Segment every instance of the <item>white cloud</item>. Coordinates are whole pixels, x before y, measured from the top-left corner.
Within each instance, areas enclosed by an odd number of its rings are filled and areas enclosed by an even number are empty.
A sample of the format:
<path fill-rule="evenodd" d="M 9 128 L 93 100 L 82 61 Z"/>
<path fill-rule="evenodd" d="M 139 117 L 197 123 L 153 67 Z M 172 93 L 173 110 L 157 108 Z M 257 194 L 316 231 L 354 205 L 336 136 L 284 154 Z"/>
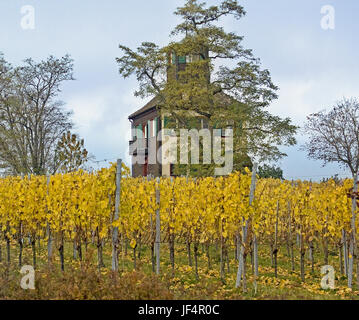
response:
<path fill-rule="evenodd" d="M 336 102 L 344 97 L 354 97 L 359 95 L 357 88 L 359 84 L 357 79 L 350 78 L 344 70 L 337 70 L 333 69 L 328 71 L 324 76 L 323 74 L 307 80 L 303 77 L 298 77 L 290 79 L 286 78 L 274 81 L 280 86 L 279 99 L 270 106 L 270 111 L 283 117 L 288 117 L 292 118 L 293 122 L 299 125 L 303 124 L 307 115 L 325 109 L 331 108 Z"/>
<path fill-rule="evenodd" d="M 67 98 L 67 107 L 74 112 L 73 119 L 75 126 L 75 130 L 79 135 L 85 139 L 85 144 L 90 152 L 96 156 L 96 160 L 109 159 L 120 157 L 129 165 L 131 159 L 128 155 L 128 145 L 131 135 L 130 123 L 127 116 L 140 107 L 145 103 L 143 101 L 134 97 L 128 89 L 127 93 L 119 92 L 118 88 L 114 86 L 106 86 L 98 89 L 92 92 L 85 92 L 74 95 Z"/>

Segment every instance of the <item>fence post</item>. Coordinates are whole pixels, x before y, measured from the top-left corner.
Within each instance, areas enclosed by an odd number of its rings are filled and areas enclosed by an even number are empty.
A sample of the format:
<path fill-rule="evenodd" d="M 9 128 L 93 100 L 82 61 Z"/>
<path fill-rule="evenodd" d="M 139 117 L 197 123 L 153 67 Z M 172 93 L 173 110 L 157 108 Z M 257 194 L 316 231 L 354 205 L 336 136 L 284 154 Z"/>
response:
<path fill-rule="evenodd" d="M 352 208 L 351 227 L 351 231 L 349 239 L 349 248 L 348 269 L 348 288 L 352 288 L 353 275 L 354 263 L 354 259 L 356 256 L 356 211 L 357 207 L 356 203 L 357 199 L 356 193 L 358 192 L 358 173 L 356 173 L 353 179 L 354 183 L 353 187 Z"/>
<path fill-rule="evenodd" d="M 156 210 L 156 239 L 155 243 L 156 253 L 156 274 L 159 275 L 160 273 L 160 243 L 161 239 L 160 232 L 160 207 L 159 209 L 160 202 L 160 191 L 159 186 L 160 182 L 160 178 L 157 178 L 156 195 L 156 203 L 158 207 Z"/>
<path fill-rule="evenodd" d="M 347 277 L 348 275 L 348 246 L 347 241 L 346 232 L 343 228 L 342 233 L 343 250 L 344 262 L 344 273 Z"/>
<path fill-rule="evenodd" d="M 50 225 L 48 221 L 47 222 L 47 227 L 48 241 L 47 245 L 48 257 L 48 262 L 50 262 L 52 257 L 52 235 Z M 50 176 L 48 173 L 47 176 L 47 195 L 49 195 Z"/>
<path fill-rule="evenodd" d="M 236 288 L 240 287 L 242 275 L 245 277 L 244 271 L 245 273 L 244 263 L 245 243 L 247 238 L 248 230 L 248 226 L 249 218 L 245 223 L 245 224 L 242 228 L 242 233 L 241 248 L 239 258 L 238 269 L 237 271 Z M 253 168 L 251 180 L 250 193 L 249 200 L 249 204 L 251 207 L 254 197 L 256 181 L 256 176 L 258 164 L 256 162 L 253 166 Z"/>
<path fill-rule="evenodd" d="M 118 221 L 119 218 L 120 202 L 121 178 L 122 159 L 118 159 L 117 161 L 116 176 L 116 184 L 115 205 L 115 209 L 114 222 Z M 112 271 L 118 271 L 118 226 L 114 227 L 113 226 L 112 243 Z"/>

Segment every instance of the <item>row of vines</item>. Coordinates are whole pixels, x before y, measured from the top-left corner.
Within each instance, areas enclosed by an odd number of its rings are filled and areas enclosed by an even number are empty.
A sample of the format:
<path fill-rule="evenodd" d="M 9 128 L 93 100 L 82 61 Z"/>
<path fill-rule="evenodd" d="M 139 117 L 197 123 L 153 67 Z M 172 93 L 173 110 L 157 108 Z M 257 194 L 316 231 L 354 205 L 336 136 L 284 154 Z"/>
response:
<path fill-rule="evenodd" d="M 323 251 L 324 264 L 328 264 L 329 248 L 338 250 L 341 271 L 348 276 L 351 272 L 348 261 L 353 258 L 349 250 L 348 240 L 352 230 L 352 197 L 349 193 L 353 184 L 349 179 L 338 182 L 331 180 L 319 183 L 299 181 L 284 181 L 273 179 L 258 179 L 253 189 L 253 176 L 248 170 L 244 173 L 234 173 L 227 177 L 193 179 L 187 178 L 150 179 L 129 177 L 129 169 L 122 165 L 121 185 L 116 187 L 116 164 L 109 168 L 90 173 L 82 171 L 51 176 L 8 177 L 0 179 L 0 221 L 2 240 L 6 245 L 7 259 L 10 264 L 10 247 L 16 244 L 19 248 L 18 264 L 22 265 L 22 250 L 25 239 L 29 239 L 33 249 L 33 265 L 37 263 L 35 244 L 37 240 L 47 241 L 49 261 L 55 253 L 60 255 L 61 267 L 64 271 L 64 248 L 66 242 L 72 242 L 81 258 L 81 248 L 91 242 L 97 244 L 99 269 L 104 266 L 102 252 L 107 243 L 120 247 L 128 243 L 134 251 L 134 265 L 136 269 L 136 252 L 142 245 L 150 248 L 153 272 L 156 270 L 157 245 L 164 244 L 168 245 L 172 269 L 175 269 L 176 245 L 181 244 L 187 248 L 189 264 L 194 266 L 197 279 L 198 253 L 200 246 L 205 249 L 209 270 L 211 266 L 211 247 L 218 248 L 220 256 L 220 274 L 224 280 L 230 253 L 234 254 L 239 263 L 237 283 L 246 286 L 246 259 L 249 254 L 254 260 L 254 273 L 258 277 L 258 246 L 268 245 L 276 275 L 277 271 L 277 257 L 279 248 L 286 247 L 294 268 L 294 246 L 299 246 L 301 275 L 304 282 L 304 260 L 308 252 L 314 269 L 315 247 Z M 116 207 L 116 190 L 120 196 Z M 254 198 L 250 200 L 250 189 Z M 118 220 L 114 213 L 118 210 Z M 113 251 L 117 256 L 120 250 Z"/>

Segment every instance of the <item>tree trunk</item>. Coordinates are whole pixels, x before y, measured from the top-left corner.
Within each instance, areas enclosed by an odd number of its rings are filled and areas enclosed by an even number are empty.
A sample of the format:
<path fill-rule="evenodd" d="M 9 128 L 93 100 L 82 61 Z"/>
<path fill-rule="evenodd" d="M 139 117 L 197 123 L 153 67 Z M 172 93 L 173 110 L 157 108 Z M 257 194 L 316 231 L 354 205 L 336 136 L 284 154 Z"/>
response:
<path fill-rule="evenodd" d="M 142 241 L 142 236 L 143 235 L 139 234 L 138 249 L 138 258 L 140 261 L 141 257 L 141 253 Z"/>
<path fill-rule="evenodd" d="M 274 266 L 274 247 L 272 243 L 270 244 L 270 248 L 271 264 L 272 269 Z"/>
<path fill-rule="evenodd" d="M 324 265 L 328 265 L 329 263 L 329 256 L 328 245 L 328 241 L 327 237 L 324 237 L 323 241 L 323 245 L 324 261 Z"/>
<path fill-rule="evenodd" d="M 305 253 L 304 242 L 302 234 L 302 230 L 300 230 L 300 263 L 301 277 L 301 281 L 304 282 L 305 282 L 305 268 L 304 270 L 305 262 Z"/>
<path fill-rule="evenodd" d="M 18 241 L 19 245 L 19 254 L 18 258 L 19 260 L 18 263 L 19 261 L 19 266 L 21 269 L 22 263 L 23 247 L 23 242 L 22 229 L 22 225 L 20 222 L 19 229 L 19 237 Z"/>
<path fill-rule="evenodd" d="M 155 262 L 154 247 L 154 242 L 151 242 L 151 256 L 152 270 L 154 274 L 155 272 Z"/>
<path fill-rule="evenodd" d="M 52 257 L 52 234 L 49 224 L 47 224 L 47 229 L 48 239 L 47 246 L 48 258 L 48 262 L 50 262 Z"/>
<path fill-rule="evenodd" d="M 235 236 L 234 243 L 235 241 L 235 260 L 238 261 L 239 254 L 238 253 L 239 248 L 238 243 L 238 236 L 239 235 Z"/>
<path fill-rule="evenodd" d="M 191 251 L 191 243 L 189 239 L 187 239 L 187 248 L 188 260 L 189 266 L 192 266 L 192 262 Z"/>
<path fill-rule="evenodd" d="M 85 253 L 89 252 L 88 251 L 88 240 L 86 236 L 84 240 L 85 248 Z M 81 254 L 80 260 L 82 260 L 82 256 L 81 241 L 81 237 L 79 240 L 79 247 L 81 252 L 79 252 L 79 257 Z M 117 254 L 118 256 L 118 251 Z"/>
<path fill-rule="evenodd" d="M 103 257 L 103 244 L 101 240 L 100 242 L 98 238 L 97 247 L 98 262 L 98 266 L 99 270 L 105 266 L 104 264 Z"/>
<path fill-rule="evenodd" d="M 36 241 L 35 237 L 32 237 L 31 245 L 32 247 L 33 263 L 33 268 L 36 269 L 36 261 L 37 263 L 36 259 L 37 261 L 36 256 Z"/>
<path fill-rule="evenodd" d="M 311 270 L 313 274 L 314 272 L 314 246 L 312 241 L 310 241 L 309 246 L 309 258 L 311 262 Z"/>
<path fill-rule="evenodd" d="M 82 261 L 82 248 L 81 239 L 80 236 L 77 242 L 77 249 L 79 260 Z M 87 253 L 87 241 L 85 241 L 85 249 Z"/>
<path fill-rule="evenodd" d="M 222 282 L 224 282 L 225 278 L 225 263 L 224 258 L 225 260 L 224 253 L 224 240 L 222 234 L 221 235 L 220 252 L 220 277 Z M 222 231 L 223 233 L 223 228 Z"/>
<path fill-rule="evenodd" d="M 105 265 L 104 266 L 103 255 L 103 241 L 104 240 L 100 239 L 99 229 L 98 226 L 95 232 L 94 233 L 94 237 L 97 233 L 97 250 L 98 264 L 99 272 Z"/>
<path fill-rule="evenodd" d="M 73 259 L 76 260 L 77 258 L 77 246 L 75 238 L 73 241 Z"/>
<path fill-rule="evenodd" d="M 241 282 L 244 270 L 244 251 L 241 244 L 241 248 L 239 254 L 239 264 L 237 272 L 236 287 L 237 288 L 239 287 Z"/>
<path fill-rule="evenodd" d="M 195 274 L 197 282 L 199 280 L 198 269 L 198 244 L 196 240 L 194 243 L 194 252 L 195 268 Z"/>
<path fill-rule="evenodd" d="M 247 256 L 246 252 L 243 256 L 243 292 L 246 293 L 247 291 L 247 284 L 246 271 L 247 267 L 246 264 Z"/>
<path fill-rule="evenodd" d="M 273 254 L 274 256 L 274 260 L 275 278 L 279 277 L 278 276 L 278 267 L 277 263 L 278 245 L 278 232 L 279 214 L 279 201 L 277 201 L 276 218 L 275 231 L 274 248 Z"/>
<path fill-rule="evenodd" d="M 275 278 L 279 277 L 278 276 L 278 272 L 277 257 L 278 249 L 275 249 L 274 252 L 274 264 L 275 274 Z"/>
<path fill-rule="evenodd" d="M 9 239 L 8 235 L 5 236 L 6 241 L 7 255 L 7 262 L 9 266 L 11 262 L 10 251 L 10 237 Z"/>
<path fill-rule="evenodd" d="M 128 239 L 126 235 L 125 240 L 124 250 L 124 254 L 127 258 L 128 252 Z"/>
<path fill-rule="evenodd" d="M 352 238 L 351 238 L 350 237 L 349 244 L 349 255 L 348 262 L 349 260 L 348 269 L 348 287 L 351 288 L 352 288 L 352 284 L 353 270 L 353 265 L 354 261 L 353 256 L 354 249 L 353 246 L 353 242 Z M 351 236 L 352 237 L 352 234 Z"/>
<path fill-rule="evenodd" d="M 210 251 L 210 247 L 208 242 L 207 241 L 205 248 L 206 249 L 207 263 L 208 270 L 212 269 L 211 268 L 211 264 Z"/>
<path fill-rule="evenodd" d="M 252 273 L 254 273 L 254 259 L 253 248 L 251 244 L 250 254 L 251 260 Z"/>
<path fill-rule="evenodd" d="M 125 244 L 123 232 L 122 231 L 120 235 L 121 247 L 121 269 L 123 273 L 125 269 Z M 115 257 L 115 262 L 113 257 L 112 259 L 112 266 L 114 262 L 118 264 L 119 258 L 119 250 L 117 250 L 117 253 Z M 114 253 L 114 248 L 113 250 L 113 255 Z"/>
<path fill-rule="evenodd" d="M 229 254 L 228 250 L 229 251 L 227 246 L 226 245 L 225 250 L 226 261 L 227 267 L 227 273 L 230 273 L 230 263 Z"/>
<path fill-rule="evenodd" d="M 170 251 L 170 259 L 172 271 L 172 276 L 174 276 L 175 270 L 175 253 L 174 240 L 174 236 L 172 233 L 169 238 L 170 239 L 169 243 Z"/>
<path fill-rule="evenodd" d="M 305 282 L 305 271 L 304 267 L 305 259 L 305 252 L 301 250 L 300 256 L 300 260 L 301 276 L 301 281 L 304 282 Z"/>
<path fill-rule="evenodd" d="M 289 248 L 290 252 L 289 254 L 291 261 L 291 270 L 293 271 L 295 270 L 294 257 L 294 246 L 292 236 L 292 222 L 291 207 L 291 203 L 289 200 L 288 204 L 289 220 L 288 241 L 289 243 Z M 292 185 L 293 187 L 293 184 Z"/>
<path fill-rule="evenodd" d="M 19 240 L 19 257 L 18 255 L 19 262 L 18 260 L 19 264 L 19 267 L 23 266 L 22 265 L 22 261 L 23 249 L 23 245 L 21 237 Z"/>
<path fill-rule="evenodd" d="M 61 266 L 61 270 L 64 271 L 64 250 L 63 241 L 59 248 L 60 260 Z"/>
<path fill-rule="evenodd" d="M 292 242 L 290 247 L 291 251 L 290 250 L 291 257 L 291 267 L 292 271 L 295 271 L 295 266 L 294 251 L 294 245 Z"/>
<path fill-rule="evenodd" d="M 287 256 L 290 257 L 290 247 L 289 238 L 287 235 L 286 248 L 287 252 Z"/>
<path fill-rule="evenodd" d="M 258 261 L 258 241 L 256 236 L 254 233 L 253 238 L 253 244 L 254 260 L 254 272 L 255 278 L 259 276 Z"/>
<path fill-rule="evenodd" d="M 134 270 L 137 270 L 136 252 L 137 244 L 136 244 L 133 249 L 133 256 Z"/>
<path fill-rule="evenodd" d="M 344 275 L 343 260 L 342 247 L 343 247 L 342 243 L 339 243 L 338 246 L 339 259 L 340 271 L 341 275 Z"/>

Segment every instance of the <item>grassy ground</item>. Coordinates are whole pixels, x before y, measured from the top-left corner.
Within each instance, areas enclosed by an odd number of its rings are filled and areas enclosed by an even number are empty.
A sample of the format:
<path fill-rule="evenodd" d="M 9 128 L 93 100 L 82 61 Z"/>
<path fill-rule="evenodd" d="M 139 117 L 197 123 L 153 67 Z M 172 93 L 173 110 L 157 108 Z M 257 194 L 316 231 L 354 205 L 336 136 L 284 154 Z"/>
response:
<path fill-rule="evenodd" d="M 269 247 L 265 245 L 259 245 L 259 276 L 257 280 L 257 290 L 254 289 L 254 281 L 250 258 L 247 261 L 247 292 L 243 292 L 242 288 L 235 289 L 237 262 L 234 258 L 233 249 L 230 253 L 229 270 L 227 264 L 224 282 L 220 279 L 219 264 L 220 257 L 214 246 L 210 248 L 212 268 L 208 270 L 206 254 L 201 246 L 199 252 L 199 280 L 196 279 L 194 267 L 188 265 L 187 250 L 184 245 L 176 244 L 175 257 L 175 272 L 173 276 L 169 256 L 169 251 L 166 244 L 161 245 L 161 275 L 158 277 L 153 274 L 149 248 L 141 247 L 139 258 L 137 249 L 137 270 L 134 272 L 133 253 L 132 248 L 128 248 L 126 257 L 120 252 L 120 272 L 116 274 L 111 272 L 111 248 L 108 244 L 104 249 L 104 257 L 105 267 L 99 271 L 97 264 L 97 255 L 96 246 L 88 245 L 87 251 L 83 248 L 83 261 L 75 260 L 72 256 L 72 244 L 67 244 L 65 250 L 65 272 L 61 272 L 59 256 L 56 251 L 53 263 L 47 264 L 47 251 L 45 243 L 37 244 L 38 262 L 35 275 L 36 283 L 35 290 L 23 290 L 20 286 L 20 280 L 22 276 L 19 272 L 18 261 L 18 247 L 14 244 L 11 248 L 11 263 L 10 268 L 4 260 L 5 245 L 2 243 L 2 261 L 0 265 L 0 299 L 293 299 L 297 300 L 310 299 L 359 299 L 359 291 L 346 289 L 346 278 L 340 274 L 338 256 L 332 252 L 329 256 L 329 264 L 335 268 L 336 274 L 335 290 L 321 290 L 321 277 L 320 270 L 323 264 L 323 256 L 318 248 L 315 252 L 315 264 L 314 273 L 311 272 L 311 264 L 306 260 L 306 268 L 305 283 L 300 282 L 299 255 L 295 249 L 295 271 L 291 272 L 290 260 L 284 247 L 280 248 L 278 255 L 278 277 L 274 278 L 274 269 L 271 265 L 271 260 Z M 32 252 L 30 246 L 26 244 L 23 255 L 23 264 L 32 264 Z"/>

